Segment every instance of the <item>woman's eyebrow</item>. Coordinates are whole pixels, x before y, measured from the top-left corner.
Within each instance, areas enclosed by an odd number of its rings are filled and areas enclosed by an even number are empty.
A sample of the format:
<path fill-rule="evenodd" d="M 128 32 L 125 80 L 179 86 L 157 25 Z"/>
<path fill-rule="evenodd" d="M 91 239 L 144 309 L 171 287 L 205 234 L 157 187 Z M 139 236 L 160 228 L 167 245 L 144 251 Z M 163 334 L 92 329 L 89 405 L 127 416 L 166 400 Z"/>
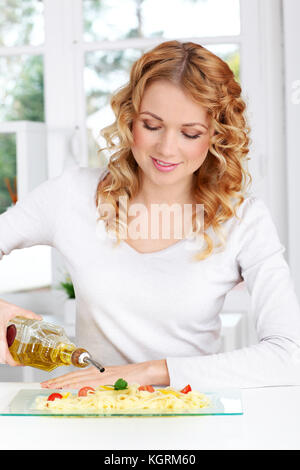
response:
<path fill-rule="evenodd" d="M 202 123 L 198 122 L 193 122 L 195 123 L 186 123 L 181 125 L 186 126 L 190 126 L 197 125 L 197 124 L 202 126 L 203 127 L 207 130 L 208 130 L 208 127 Z M 140 114 L 148 114 L 155 118 L 155 119 L 159 120 L 163 122 L 163 119 L 159 117 L 153 113 L 148 111 L 143 111 L 145 112 L 140 112 Z"/>

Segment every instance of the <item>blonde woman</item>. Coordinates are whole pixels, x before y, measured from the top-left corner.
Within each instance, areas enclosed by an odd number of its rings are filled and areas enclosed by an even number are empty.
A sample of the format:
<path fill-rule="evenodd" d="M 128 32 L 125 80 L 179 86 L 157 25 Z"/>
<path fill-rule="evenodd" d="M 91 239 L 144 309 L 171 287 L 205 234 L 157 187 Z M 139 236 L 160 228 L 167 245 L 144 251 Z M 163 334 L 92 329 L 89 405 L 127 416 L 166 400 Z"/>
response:
<path fill-rule="evenodd" d="M 180 389 L 187 384 L 200 390 L 218 387 L 251 387 L 300 383 L 299 366 L 300 312 L 288 266 L 283 256 L 284 251 L 268 209 L 262 200 L 246 193 L 251 177 L 246 169 L 249 149 L 249 134 L 240 87 L 227 64 L 205 48 L 191 42 L 167 41 L 146 53 L 132 66 L 129 82 L 112 96 L 111 105 L 116 117 L 116 122 L 101 131 L 112 154 L 105 169 L 78 168 L 65 170 L 62 175 L 41 185 L 25 199 L 0 217 L 0 248 L 4 256 L 14 249 L 40 244 L 52 245 L 62 253 L 75 287 L 77 311 L 76 325 L 77 344 L 88 349 L 107 369 L 101 374 L 93 367 L 66 374 L 42 383 L 43 387 L 77 388 L 113 383 L 121 377 L 132 383 L 173 386 Z M 244 280 L 251 295 L 253 315 L 259 341 L 257 345 L 220 354 L 220 314 L 227 292 Z M 16 306 L 1 302 L 1 362 L 15 365 L 4 340 L 8 320 L 17 314 L 35 315 Z"/>

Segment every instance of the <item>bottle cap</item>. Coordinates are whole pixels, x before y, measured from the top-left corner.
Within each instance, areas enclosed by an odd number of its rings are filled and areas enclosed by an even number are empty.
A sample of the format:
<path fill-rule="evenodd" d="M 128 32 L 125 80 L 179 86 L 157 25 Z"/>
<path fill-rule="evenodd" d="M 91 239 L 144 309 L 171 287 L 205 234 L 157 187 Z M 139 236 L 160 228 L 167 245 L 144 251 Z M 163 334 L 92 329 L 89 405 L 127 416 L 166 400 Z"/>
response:
<path fill-rule="evenodd" d="M 85 356 L 90 354 L 84 349 L 82 348 L 76 348 L 73 352 L 71 357 L 71 361 L 74 366 L 79 367 L 86 367 L 88 364 L 86 362 L 82 361 L 82 357 L 83 355 Z"/>
<path fill-rule="evenodd" d="M 6 336 L 8 347 L 10 347 L 13 343 L 15 339 L 17 333 L 17 329 L 15 325 L 13 324 L 12 324 L 7 327 L 7 332 Z"/>
<path fill-rule="evenodd" d="M 72 364 L 76 366 L 77 367 L 86 367 L 89 363 L 95 366 L 100 372 L 104 372 L 105 368 L 91 357 L 89 353 L 89 352 L 82 348 L 78 348 L 74 350 L 72 354 L 71 359 Z"/>

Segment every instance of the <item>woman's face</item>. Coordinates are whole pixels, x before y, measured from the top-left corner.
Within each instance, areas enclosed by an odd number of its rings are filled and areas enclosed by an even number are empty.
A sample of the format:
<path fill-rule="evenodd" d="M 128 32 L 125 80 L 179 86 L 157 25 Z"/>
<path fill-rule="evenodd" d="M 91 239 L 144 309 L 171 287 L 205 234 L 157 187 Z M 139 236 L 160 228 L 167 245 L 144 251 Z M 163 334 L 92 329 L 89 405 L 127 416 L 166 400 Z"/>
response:
<path fill-rule="evenodd" d="M 196 103 L 178 87 L 164 80 L 152 84 L 145 90 L 142 100 L 138 117 L 134 120 L 132 129 L 134 142 L 132 153 L 142 172 L 144 177 L 150 178 L 153 183 L 161 185 L 168 185 L 192 180 L 192 175 L 201 166 L 205 159 L 209 148 L 209 120 L 206 110 L 200 105 Z"/>

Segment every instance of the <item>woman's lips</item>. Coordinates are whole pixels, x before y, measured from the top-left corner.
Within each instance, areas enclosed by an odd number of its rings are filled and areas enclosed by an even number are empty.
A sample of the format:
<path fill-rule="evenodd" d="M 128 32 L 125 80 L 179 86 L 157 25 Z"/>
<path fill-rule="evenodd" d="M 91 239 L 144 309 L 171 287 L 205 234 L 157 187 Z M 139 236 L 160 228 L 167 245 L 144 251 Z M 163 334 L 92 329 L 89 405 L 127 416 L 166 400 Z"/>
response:
<path fill-rule="evenodd" d="M 154 159 L 152 156 L 151 158 L 155 167 L 160 171 L 164 172 L 168 172 L 174 170 L 180 163 L 175 164 L 171 163 L 170 164 L 166 162 L 160 160 Z M 160 164 L 159 162 L 165 163 L 165 165 Z"/>

